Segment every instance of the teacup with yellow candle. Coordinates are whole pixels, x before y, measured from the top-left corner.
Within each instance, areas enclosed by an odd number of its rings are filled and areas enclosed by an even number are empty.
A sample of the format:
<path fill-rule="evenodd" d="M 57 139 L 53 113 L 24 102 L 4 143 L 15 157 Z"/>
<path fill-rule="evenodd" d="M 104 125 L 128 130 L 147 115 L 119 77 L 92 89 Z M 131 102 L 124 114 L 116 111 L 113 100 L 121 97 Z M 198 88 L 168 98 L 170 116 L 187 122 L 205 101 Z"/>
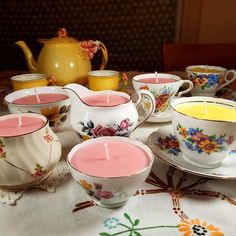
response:
<path fill-rule="evenodd" d="M 186 67 L 186 71 L 189 79 L 190 80 L 192 81 L 194 86 L 191 92 L 192 95 L 199 96 L 214 96 L 218 90 L 234 81 L 236 77 L 236 71 L 234 70 L 228 70 L 225 68 L 217 66 L 199 65 L 194 65 Z"/>
<path fill-rule="evenodd" d="M 29 74 L 24 74 L 18 75 L 11 77 L 11 80 L 13 87 L 14 90 L 18 90 L 31 88 L 45 86 L 52 84 L 50 85 L 55 85 L 56 79 L 52 76 L 48 76 L 44 74 L 36 73 L 27 73 Z"/>
<path fill-rule="evenodd" d="M 94 91 L 107 90 L 122 90 L 126 87 L 128 83 L 128 79 L 125 73 L 121 74 L 120 72 L 112 70 L 95 70 L 97 71 L 92 71 L 88 72 L 88 76 L 89 84 L 90 89 Z"/>
<path fill-rule="evenodd" d="M 206 168 L 214 168 L 220 165 L 224 159 L 228 156 L 230 152 L 236 145 L 236 102 L 224 99 L 208 97 L 193 96 L 193 97 L 175 99 L 171 104 L 172 118 L 172 125 L 176 136 L 179 142 L 181 151 L 183 155 L 184 160 L 195 166 Z"/>

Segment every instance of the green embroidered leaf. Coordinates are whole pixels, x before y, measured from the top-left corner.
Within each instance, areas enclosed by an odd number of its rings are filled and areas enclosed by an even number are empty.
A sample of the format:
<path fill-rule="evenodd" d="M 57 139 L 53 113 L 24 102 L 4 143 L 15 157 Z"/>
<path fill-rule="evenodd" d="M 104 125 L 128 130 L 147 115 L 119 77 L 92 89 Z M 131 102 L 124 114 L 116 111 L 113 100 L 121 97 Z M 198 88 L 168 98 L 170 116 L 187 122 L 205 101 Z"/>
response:
<path fill-rule="evenodd" d="M 132 222 L 130 216 L 126 213 L 124 213 L 124 217 L 130 221 L 131 222 Z"/>
<path fill-rule="evenodd" d="M 104 232 L 98 234 L 101 236 L 111 236 L 111 234 Z"/>
<path fill-rule="evenodd" d="M 134 234 L 137 236 L 142 236 L 142 234 L 138 233 L 140 232 L 134 231 Z"/>
<path fill-rule="evenodd" d="M 138 220 L 137 218 L 134 222 L 134 226 L 138 225 L 140 222 L 139 218 Z"/>
<path fill-rule="evenodd" d="M 79 124 L 82 124 L 80 125 L 85 126 L 84 123 L 85 122 L 79 122 Z"/>

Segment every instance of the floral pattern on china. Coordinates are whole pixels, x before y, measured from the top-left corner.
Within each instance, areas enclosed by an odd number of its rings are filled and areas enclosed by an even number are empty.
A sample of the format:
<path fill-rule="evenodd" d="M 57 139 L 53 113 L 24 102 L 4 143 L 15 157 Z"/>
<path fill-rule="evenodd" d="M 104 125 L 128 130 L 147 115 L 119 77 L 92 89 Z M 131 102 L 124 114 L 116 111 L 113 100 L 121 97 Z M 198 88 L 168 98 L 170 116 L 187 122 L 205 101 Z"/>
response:
<path fill-rule="evenodd" d="M 130 128 L 133 126 L 134 122 L 130 121 L 130 119 L 129 118 L 125 118 L 118 124 L 114 121 L 110 121 L 110 123 L 105 125 L 105 126 L 100 124 L 94 125 L 94 121 L 90 120 L 86 122 L 80 122 L 80 123 L 82 126 L 82 132 L 86 133 L 86 135 L 82 135 L 82 139 L 85 140 L 91 138 L 93 138 L 105 136 L 122 136 L 127 137 L 129 136 L 131 132 Z"/>
<path fill-rule="evenodd" d="M 224 77 L 222 75 L 212 74 L 206 75 L 208 74 L 200 74 L 192 72 L 194 73 L 190 75 L 190 78 L 194 85 L 195 86 L 202 88 L 200 89 L 211 88 L 217 86 L 218 82 L 220 84 L 223 84 L 224 80 Z"/>
<path fill-rule="evenodd" d="M 169 107 L 170 103 L 170 102 L 172 98 L 175 94 L 172 87 L 165 86 L 160 90 L 160 94 L 158 93 L 154 90 L 150 90 L 148 86 L 147 85 L 143 85 L 139 87 L 139 90 L 146 90 L 150 91 L 153 95 L 155 99 L 156 104 L 154 113 L 155 112 L 159 112 L 159 111 L 163 112 L 164 111 Z M 143 104 L 145 106 L 143 106 L 145 110 L 149 110 L 151 105 L 149 101 L 150 100 L 144 99 Z"/>
<path fill-rule="evenodd" d="M 232 144 L 235 138 L 232 136 L 226 137 L 226 134 L 222 134 L 218 136 L 214 135 L 206 135 L 203 131 L 203 129 L 197 128 L 191 128 L 187 129 L 179 124 L 178 123 L 177 130 L 181 136 L 184 143 L 187 148 L 193 151 L 197 151 L 200 155 L 201 153 L 210 154 L 214 152 L 220 152 L 226 150 L 224 144 Z"/>

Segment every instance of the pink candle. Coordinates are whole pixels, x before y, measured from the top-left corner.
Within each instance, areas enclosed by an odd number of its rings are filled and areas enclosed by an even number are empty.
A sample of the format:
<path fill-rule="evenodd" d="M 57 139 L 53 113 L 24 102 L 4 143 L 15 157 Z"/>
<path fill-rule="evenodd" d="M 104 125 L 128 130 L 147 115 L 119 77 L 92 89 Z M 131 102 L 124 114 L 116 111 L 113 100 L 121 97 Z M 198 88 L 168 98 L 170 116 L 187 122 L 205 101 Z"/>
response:
<path fill-rule="evenodd" d="M 129 99 L 125 97 L 109 93 L 105 94 L 103 94 L 88 96 L 83 98 L 83 102 L 87 104 L 87 105 L 94 106 L 105 106 L 109 107 L 110 106 L 114 106 L 126 103 L 130 100 Z"/>
<path fill-rule="evenodd" d="M 150 165 L 150 159 L 147 153 L 140 147 L 131 143 L 118 140 L 107 140 L 103 142 L 97 142 L 91 143 L 77 150 L 73 155 L 71 159 L 71 165 L 76 169 L 81 172 L 92 176 L 101 177 L 116 177 L 129 176 L 139 172 Z"/>
<path fill-rule="evenodd" d="M 163 84 L 176 82 L 177 80 L 170 78 L 145 78 L 138 80 L 139 82 L 148 83 Z"/>
<path fill-rule="evenodd" d="M 12 115 L 2 116 L 0 119 L 0 136 L 7 137 L 22 135 L 30 133 L 35 131 L 41 128 L 45 125 L 45 121 L 42 120 L 42 119 L 32 116 L 25 116 L 21 114 L 19 115 Z"/>
<path fill-rule="evenodd" d="M 31 105 L 38 104 L 44 104 L 54 102 L 61 101 L 66 99 L 69 98 L 67 95 L 61 94 L 53 94 L 55 93 L 48 94 L 44 93 L 46 94 L 38 94 L 38 96 L 39 100 L 38 100 L 36 95 L 31 95 L 22 97 L 14 100 L 12 103 L 17 104 Z"/>

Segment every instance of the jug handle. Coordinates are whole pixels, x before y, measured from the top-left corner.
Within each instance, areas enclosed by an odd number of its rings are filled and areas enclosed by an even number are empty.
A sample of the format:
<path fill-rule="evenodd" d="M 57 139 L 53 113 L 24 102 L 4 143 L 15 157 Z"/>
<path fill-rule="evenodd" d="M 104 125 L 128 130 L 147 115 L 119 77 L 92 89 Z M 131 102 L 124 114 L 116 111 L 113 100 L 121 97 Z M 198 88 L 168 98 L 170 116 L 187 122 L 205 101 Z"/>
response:
<path fill-rule="evenodd" d="M 139 107 L 140 106 L 142 101 L 144 97 L 147 97 L 149 99 L 151 106 L 147 114 L 145 114 L 145 116 L 140 120 L 139 121 L 137 125 L 134 130 L 137 128 L 147 120 L 153 113 L 155 109 L 155 99 L 153 95 L 150 91 L 146 90 L 140 90 L 138 93 L 138 97 L 139 97 L 137 102 L 135 103 L 137 111 Z"/>

